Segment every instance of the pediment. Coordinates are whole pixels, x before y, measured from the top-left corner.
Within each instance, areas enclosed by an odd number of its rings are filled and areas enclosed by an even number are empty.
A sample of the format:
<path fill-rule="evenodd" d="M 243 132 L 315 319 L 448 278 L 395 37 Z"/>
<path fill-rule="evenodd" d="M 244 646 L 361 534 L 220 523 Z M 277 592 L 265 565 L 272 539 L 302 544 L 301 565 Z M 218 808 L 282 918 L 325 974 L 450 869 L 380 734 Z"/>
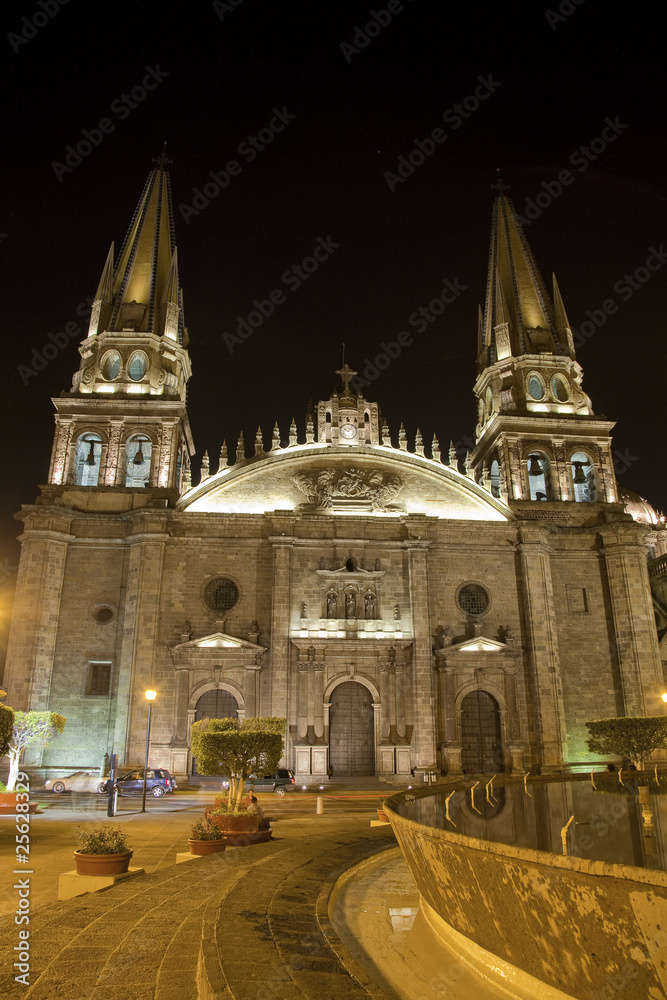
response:
<path fill-rule="evenodd" d="M 187 492 L 178 501 L 178 509 L 195 512 L 230 513 L 270 513 L 277 510 L 316 515 L 363 514 L 369 516 L 388 517 L 419 513 L 444 519 L 501 521 L 513 519 L 509 508 L 486 489 L 455 469 L 425 457 L 384 446 L 345 447 L 315 444 L 295 446 L 260 455 L 224 469 Z"/>
<path fill-rule="evenodd" d="M 262 655 L 266 652 L 267 648 L 243 639 L 220 632 L 216 632 L 205 636 L 179 643 L 171 648 L 172 661 L 176 670 L 218 667 L 224 668 L 239 667 L 260 670 Z"/>
<path fill-rule="evenodd" d="M 196 639 L 181 643 L 173 647 L 174 651 L 184 651 L 192 649 L 233 649 L 237 651 L 245 650 L 255 654 L 258 652 L 265 652 L 266 648 L 245 640 L 220 632 L 216 632 L 209 635 Z"/>
<path fill-rule="evenodd" d="M 476 636 L 450 647 L 448 652 L 458 652 L 463 653 L 467 652 L 484 653 L 504 653 L 510 651 L 508 646 L 504 643 L 494 639 L 481 636 Z"/>

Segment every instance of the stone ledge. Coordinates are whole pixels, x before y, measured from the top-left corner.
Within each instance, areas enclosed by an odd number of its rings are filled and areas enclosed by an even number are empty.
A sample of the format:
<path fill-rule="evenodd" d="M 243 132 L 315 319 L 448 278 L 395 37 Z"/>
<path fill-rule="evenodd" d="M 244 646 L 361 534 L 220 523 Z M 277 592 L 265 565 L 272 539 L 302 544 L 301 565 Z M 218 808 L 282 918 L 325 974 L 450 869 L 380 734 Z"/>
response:
<path fill-rule="evenodd" d="M 58 900 L 63 901 L 79 896 L 109 888 L 124 880 L 138 875 L 145 874 L 145 868 L 130 868 L 127 872 L 111 875 L 81 875 L 74 869 L 59 875 L 58 892 Z"/>

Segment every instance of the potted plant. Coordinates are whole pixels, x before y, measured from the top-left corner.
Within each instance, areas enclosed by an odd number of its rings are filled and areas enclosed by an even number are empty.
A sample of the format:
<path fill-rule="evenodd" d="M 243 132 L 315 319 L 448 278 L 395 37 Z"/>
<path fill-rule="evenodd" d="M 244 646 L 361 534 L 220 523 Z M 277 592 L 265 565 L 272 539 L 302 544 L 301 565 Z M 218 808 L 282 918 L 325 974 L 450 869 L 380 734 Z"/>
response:
<path fill-rule="evenodd" d="M 224 851 L 227 841 L 221 829 L 215 824 L 206 818 L 200 818 L 191 828 L 191 836 L 188 840 L 190 854 L 201 856 Z"/>
<path fill-rule="evenodd" d="M 240 723 L 235 719 L 204 719 L 193 724 L 191 731 L 191 749 L 197 761 L 197 769 L 199 774 L 226 776 L 229 780 L 229 789 L 226 796 L 216 799 L 214 807 L 205 809 L 205 818 L 225 833 L 229 846 L 245 846 L 271 839 L 271 829 L 258 829 L 260 816 L 256 809 L 248 808 L 251 803 L 245 790 L 246 781 L 253 774 L 275 773 L 283 752 L 283 736 L 285 729 L 285 719 L 268 717 L 247 719 Z"/>
<path fill-rule="evenodd" d="M 81 875 L 113 875 L 127 872 L 133 852 L 128 848 L 127 835 L 118 827 L 112 827 L 109 823 L 89 830 L 78 827 L 78 848 L 74 853 L 77 873 Z"/>

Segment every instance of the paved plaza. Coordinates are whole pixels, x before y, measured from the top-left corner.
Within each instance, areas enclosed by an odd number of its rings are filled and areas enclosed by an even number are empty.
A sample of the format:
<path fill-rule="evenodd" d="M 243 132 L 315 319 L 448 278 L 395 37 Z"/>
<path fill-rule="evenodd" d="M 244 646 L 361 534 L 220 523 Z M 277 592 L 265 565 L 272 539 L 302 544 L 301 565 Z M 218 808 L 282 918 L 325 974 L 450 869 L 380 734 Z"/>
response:
<path fill-rule="evenodd" d="M 294 792 L 282 797 L 261 795 L 261 805 L 272 821 L 273 842 L 175 865 L 176 854 L 187 849 L 188 830 L 215 792 L 187 790 L 147 803 L 147 814 L 140 814 L 140 799 L 121 799 L 119 816 L 107 821 L 105 799 L 91 795 L 42 796 L 44 810 L 31 821 L 30 930 L 30 986 L 15 983 L 13 965 L 19 929 L 13 921 L 18 897 L 12 865 L 14 822 L 4 818 L 0 831 L 2 854 L 6 860 L 0 894 L 2 954 L 1 995 L 39 1000 L 100 1000 L 113 995 L 114 1000 L 195 1000 L 290 1000 L 303 997 L 315 1000 L 385 995 L 363 975 L 351 975 L 341 960 L 339 940 L 328 922 L 328 895 L 339 876 L 355 863 L 396 845 L 390 827 L 370 827 L 380 795 L 392 790 L 371 780 L 366 786 L 334 787 L 324 793 L 324 815 L 316 816 L 316 792 Z M 132 866 L 145 868 L 145 874 L 122 882 L 111 889 L 62 902 L 57 902 L 58 875 L 72 868 L 76 825 L 116 822 L 128 831 L 134 852 Z"/>

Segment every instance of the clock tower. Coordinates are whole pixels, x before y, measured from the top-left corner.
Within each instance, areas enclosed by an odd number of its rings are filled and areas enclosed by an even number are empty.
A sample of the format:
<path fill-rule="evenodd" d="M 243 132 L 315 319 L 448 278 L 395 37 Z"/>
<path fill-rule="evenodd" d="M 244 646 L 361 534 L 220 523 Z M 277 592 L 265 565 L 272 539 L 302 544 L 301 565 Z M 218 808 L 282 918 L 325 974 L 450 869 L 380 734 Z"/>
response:
<path fill-rule="evenodd" d="M 339 393 L 333 393 L 331 398 L 318 404 L 318 442 L 345 446 L 360 445 L 380 445 L 380 413 L 378 404 L 366 401 L 362 395 L 353 393 L 349 387 L 349 382 L 357 373 L 346 365 L 335 373 L 340 376 L 343 383 L 343 390 Z"/>

